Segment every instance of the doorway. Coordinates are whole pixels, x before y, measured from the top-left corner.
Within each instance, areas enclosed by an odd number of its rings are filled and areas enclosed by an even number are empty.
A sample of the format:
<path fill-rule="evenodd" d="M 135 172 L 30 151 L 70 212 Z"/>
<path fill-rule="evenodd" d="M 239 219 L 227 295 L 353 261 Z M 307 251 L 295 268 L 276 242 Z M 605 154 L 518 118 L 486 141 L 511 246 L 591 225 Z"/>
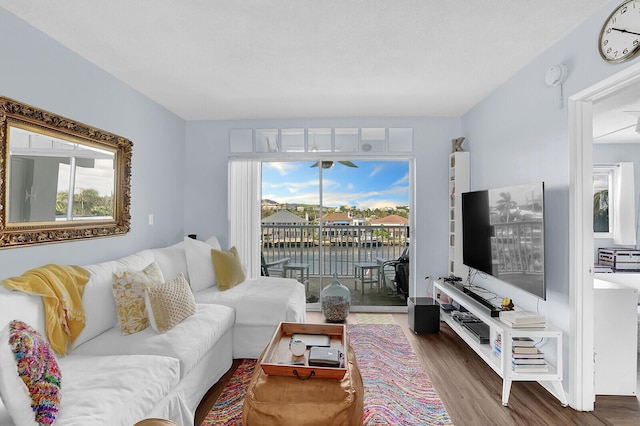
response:
<path fill-rule="evenodd" d="M 335 277 L 352 291 L 352 308 L 386 310 L 394 306 L 406 306 L 406 294 L 401 292 L 395 279 L 395 270 L 384 266 L 385 261 L 396 260 L 410 244 L 409 232 L 412 215 L 410 195 L 412 191 L 411 162 L 407 159 L 360 159 L 350 160 L 322 158 L 318 160 L 263 162 L 261 181 L 261 251 L 266 263 L 287 262 L 275 273 L 297 278 L 306 286 L 308 307 L 317 306 L 321 290 Z"/>
<path fill-rule="evenodd" d="M 593 206 L 593 103 L 626 87 L 640 85 L 640 64 L 628 68 L 576 94 L 569 99 L 570 190 L 570 304 L 571 310 L 570 373 L 571 387 L 574 391 L 573 405 L 575 409 L 588 411 L 593 410 L 595 401 L 594 372 L 594 257 Z"/>

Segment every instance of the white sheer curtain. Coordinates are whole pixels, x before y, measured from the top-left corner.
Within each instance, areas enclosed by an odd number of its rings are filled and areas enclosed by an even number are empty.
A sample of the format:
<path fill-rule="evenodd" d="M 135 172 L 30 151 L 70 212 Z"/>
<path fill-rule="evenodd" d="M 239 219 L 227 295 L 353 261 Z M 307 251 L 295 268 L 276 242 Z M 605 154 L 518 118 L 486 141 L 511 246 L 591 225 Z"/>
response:
<path fill-rule="evenodd" d="M 261 163 L 255 160 L 247 159 L 230 159 L 228 168 L 229 178 L 229 230 L 230 246 L 236 246 L 241 260 L 246 268 L 247 278 L 253 278 L 259 276 L 260 270 L 260 240 L 261 184 Z"/>
<path fill-rule="evenodd" d="M 614 204 L 613 239 L 614 244 L 623 245 L 636 245 L 635 187 L 634 182 L 634 163 L 630 162 L 624 162 L 618 164 L 614 173 L 613 185 L 614 195 L 613 200 Z"/>

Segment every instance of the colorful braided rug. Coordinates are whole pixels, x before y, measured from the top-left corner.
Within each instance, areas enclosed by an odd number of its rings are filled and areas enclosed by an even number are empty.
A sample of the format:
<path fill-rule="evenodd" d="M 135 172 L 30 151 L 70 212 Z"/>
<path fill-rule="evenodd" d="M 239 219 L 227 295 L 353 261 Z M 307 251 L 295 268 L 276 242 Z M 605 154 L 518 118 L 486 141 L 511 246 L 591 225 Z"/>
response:
<path fill-rule="evenodd" d="M 356 354 L 364 385 L 364 425 L 452 425 L 451 419 L 399 325 L 365 324 L 347 324 L 351 346 Z M 246 390 L 256 364 L 255 360 L 243 360 L 207 416 L 201 426 L 240 425 L 242 416 L 242 406 Z"/>

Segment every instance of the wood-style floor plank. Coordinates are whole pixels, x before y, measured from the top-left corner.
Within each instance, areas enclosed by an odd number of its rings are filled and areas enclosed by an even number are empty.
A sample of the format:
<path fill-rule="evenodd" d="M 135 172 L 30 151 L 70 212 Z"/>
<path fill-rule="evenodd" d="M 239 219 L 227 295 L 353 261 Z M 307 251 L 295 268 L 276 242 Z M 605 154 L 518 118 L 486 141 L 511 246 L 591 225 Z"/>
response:
<path fill-rule="evenodd" d="M 402 328 L 444 404 L 454 424 L 458 426 L 475 425 L 578 425 L 585 426 L 608 425 L 623 426 L 640 424 L 640 408 L 637 397 L 619 397 L 613 396 L 597 397 L 594 412 L 581 412 L 562 406 L 556 398 L 536 382 L 514 382 L 510 393 L 509 406 L 505 407 L 501 405 L 502 380 L 455 332 L 441 321 L 441 333 L 417 335 L 408 328 L 407 314 L 393 313 L 394 319 Z M 196 426 L 201 423 L 239 363 L 235 361 L 232 369 L 212 388 L 202 401 L 196 414 Z M 324 323 L 323 315 L 318 312 L 307 312 L 307 323 Z M 346 323 L 357 323 L 355 314 L 350 314 Z"/>

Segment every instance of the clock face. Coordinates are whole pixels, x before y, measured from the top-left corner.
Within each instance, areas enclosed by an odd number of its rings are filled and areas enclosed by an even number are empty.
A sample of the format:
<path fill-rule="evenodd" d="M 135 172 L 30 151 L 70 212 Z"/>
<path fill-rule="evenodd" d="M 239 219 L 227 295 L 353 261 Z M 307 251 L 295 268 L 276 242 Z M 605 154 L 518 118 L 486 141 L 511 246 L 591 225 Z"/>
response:
<path fill-rule="evenodd" d="M 603 59 L 612 63 L 617 63 L 625 61 L 635 56 L 640 50 L 640 0 L 627 0 L 618 6 L 611 14 L 604 24 L 601 31 L 599 39 L 599 50 Z"/>

